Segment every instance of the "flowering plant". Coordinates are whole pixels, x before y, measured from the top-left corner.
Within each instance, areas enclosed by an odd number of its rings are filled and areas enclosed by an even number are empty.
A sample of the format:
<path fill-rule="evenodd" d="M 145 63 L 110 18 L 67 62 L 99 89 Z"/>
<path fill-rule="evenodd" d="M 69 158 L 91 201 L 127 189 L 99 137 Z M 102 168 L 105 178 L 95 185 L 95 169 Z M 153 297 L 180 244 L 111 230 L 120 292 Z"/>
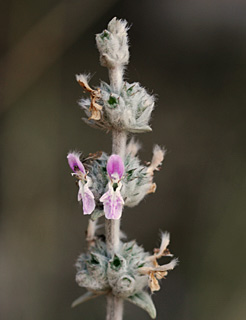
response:
<path fill-rule="evenodd" d="M 124 69 L 129 62 L 128 31 L 127 22 L 115 18 L 110 21 L 107 29 L 100 34 L 96 35 L 97 46 L 100 53 L 100 59 L 102 66 L 108 67 L 110 83 L 101 82 L 100 86 L 94 89 L 89 86 L 89 76 L 81 74 L 76 76 L 78 82 L 90 95 L 90 99 L 80 99 L 80 104 L 86 115 L 85 122 L 94 127 L 112 132 L 113 143 L 112 156 L 100 151 L 81 161 L 79 152 L 70 152 L 67 157 L 69 165 L 78 182 L 78 201 L 82 203 L 84 215 L 90 215 L 87 232 L 88 247 L 87 252 L 80 255 L 76 264 L 77 269 L 76 280 L 79 286 L 86 288 L 87 292 L 73 302 L 74 306 L 103 294 L 107 295 L 107 320 L 121 320 L 123 312 L 123 300 L 130 301 L 148 312 L 151 318 L 156 318 L 156 310 L 151 297 L 151 293 L 160 289 L 159 281 L 167 275 L 168 270 L 172 270 L 177 264 L 177 259 L 173 259 L 168 264 L 159 265 L 157 260 L 164 256 L 173 257 L 168 248 L 170 240 L 169 232 L 162 233 L 160 249 L 155 249 L 152 256 L 134 241 L 127 242 L 120 239 L 120 220 L 124 206 L 135 207 L 147 194 L 155 192 L 157 186 L 153 181 L 154 171 L 158 171 L 164 159 L 165 150 L 158 146 L 154 146 L 152 161 L 146 165 L 142 165 L 137 155 L 140 145 L 132 138 L 128 141 L 129 133 L 147 132 L 152 130 L 149 124 L 151 113 L 154 107 L 154 98 L 138 83 L 129 84 L 123 81 Z M 105 215 L 105 237 L 97 236 L 97 220 Z M 146 290 L 150 287 L 150 293 Z"/>

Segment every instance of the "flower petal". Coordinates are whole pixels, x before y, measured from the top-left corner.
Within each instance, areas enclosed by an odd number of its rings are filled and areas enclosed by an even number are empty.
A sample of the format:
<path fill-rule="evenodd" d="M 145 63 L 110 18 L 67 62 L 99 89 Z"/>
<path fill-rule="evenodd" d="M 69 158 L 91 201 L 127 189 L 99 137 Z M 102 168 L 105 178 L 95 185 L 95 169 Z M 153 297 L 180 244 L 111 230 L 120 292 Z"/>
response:
<path fill-rule="evenodd" d="M 80 182 L 79 180 L 78 202 L 82 200 L 83 206 L 83 212 L 85 215 L 90 214 L 94 211 L 95 207 L 94 195 L 93 194 L 89 188 L 89 183 L 87 182 L 84 186 L 81 180 Z"/>
<path fill-rule="evenodd" d="M 100 202 L 103 202 L 104 206 L 105 217 L 108 219 L 117 219 L 121 218 L 124 201 L 121 195 L 119 190 L 113 191 L 111 187 L 110 190 L 105 193 L 100 199 Z"/>
<path fill-rule="evenodd" d="M 107 165 L 107 171 L 110 177 L 110 178 L 115 179 L 115 178 L 117 175 L 120 180 L 124 172 L 124 164 L 120 156 L 118 155 L 111 155 L 108 160 Z"/>
<path fill-rule="evenodd" d="M 76 173 L 78 170 L 82 172 L 83 174 L 87 173 L 85 171 L 85 169 L 82 163 L 79 158 L 80 157 L 79 153 L 73 152 L 71 153 L 69 153 L 67 157 L 70 168 Z"/>
<path fill-rule="evenodd" d="M 95 207 L 94 195 L 93 194 L 86 184 L 84 187 L 84 193 L 82 197 L 83 207 L 83 212 L 86 216 L 86 214 L 90 214 L 94 211 Z"/>
<path fill-rule="evenodd" d="M 79 202 L 80 200 L 81 202 L 82 198 L 84 191 L 84 186 L 81 180 L 79 180 L 78 185 L 79 186 L 78 197 L 77 198 Z"/>

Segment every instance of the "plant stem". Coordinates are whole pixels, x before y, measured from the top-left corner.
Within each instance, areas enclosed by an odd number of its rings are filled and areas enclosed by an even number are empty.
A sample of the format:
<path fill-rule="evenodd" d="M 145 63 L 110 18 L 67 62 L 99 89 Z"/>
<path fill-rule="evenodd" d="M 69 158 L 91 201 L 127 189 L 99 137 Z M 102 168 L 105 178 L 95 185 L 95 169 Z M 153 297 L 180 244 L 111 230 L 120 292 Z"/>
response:
<path fill-rule="evenodd" d="M 107 315 L 106 320 L 120 320 L 122 319 L 123 311 L 123 299 L 116 297 L 111 294 L 108 294 L 107 299 Z"/>
<path fill-rule="evenodd" d="M 108 252 L 112 255 L 118 251 L 120 240 L 120 219 L 116 220 L 107 220 L 106 218 L 105 225 L 106 240 Z M 107 297 L 107 315 L 106 320 L 122 320 L 123 314 L 123 300 L 117 297 L 110 293 Z M 112 130 L 112 153 L 120 155 L 124 162 L 126 145 L 127 135 L 125 131 Z M 109 74 L 110 84 L 115 93 L 119 94 L 122 86 L 123 80 L 123 67 L 115 67 L 109 70 Z"/>
<path fill-rule="evenodd" d="M 119 131 L 113 130 L 112 133 L 112 153 L 114 154 L 118 154 L 124 161 L 126 146 L 127 135 L 125 131 Z"/>
<path fill-rule="evenodd" d="M 89 249 L 94 242 L 95 238 L 95 233 L 97 225 L 97 222 L 95 221 L 91 221 L 93 220 L 89 219 L 88 224 L 86 235 L 86 240 L 88 244 L 88 247 Z"/>
<path fill-rule="evenodd" d="M 124 70 L 122 66 L 116 66 L 114 67 L 109 69 L 109 75 L 110 85 L 113 90 L 115 93 L 119 93 L 123 82 L 123 72 Z"/>

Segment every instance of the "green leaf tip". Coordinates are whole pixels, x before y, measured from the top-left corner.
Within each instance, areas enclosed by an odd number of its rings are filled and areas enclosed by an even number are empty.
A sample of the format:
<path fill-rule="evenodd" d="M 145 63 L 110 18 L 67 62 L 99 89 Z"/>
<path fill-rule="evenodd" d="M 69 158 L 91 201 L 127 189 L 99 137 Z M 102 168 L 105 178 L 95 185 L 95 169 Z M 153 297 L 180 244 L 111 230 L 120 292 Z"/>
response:
<path fill-rule="evenodd" d="M 146 292 L 142 291 L 143 292 L 139 292 L 134 295 L 127 298 L 126 300 L 136 305 L 146 311 L 152 319 L 155 319 L 156 317 L 156 309 L 150 295 Z"/>
<path fill-rule="evenodd" d="M 102 294 L 104 293 L 94 293 L 89 291 L 87 292 L 78 298 L 74 301 L 73 302 L 71 306 L 72 308 L 75 307 L 80 304 L 84 302 L 88 301 L 97 297 Z"/>

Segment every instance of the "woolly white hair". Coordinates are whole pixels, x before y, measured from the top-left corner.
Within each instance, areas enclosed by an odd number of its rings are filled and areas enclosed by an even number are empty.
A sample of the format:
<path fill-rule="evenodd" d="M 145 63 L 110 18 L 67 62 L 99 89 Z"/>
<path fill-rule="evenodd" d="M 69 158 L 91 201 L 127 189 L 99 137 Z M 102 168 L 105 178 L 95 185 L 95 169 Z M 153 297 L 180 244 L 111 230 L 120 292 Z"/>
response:
<path fill-rule="evenodd" d="M 172 270 L 177 266 L 179 261 L 178 258 L 173 259 L 170 263 L 166 264 L 165 264 L 156 268 L 159 271 L 165 271 Z"/>
<path fill-rule="evenodd" d="M 98 49 L 100 53 L 100 61 L 103 66 L 110 68 L 122 66 L 128 64 L 129 60 L 129 53 L 127 32 L 129 28 L 127 26 L 127 21 L 123 20 L 119 20 L 114 18 L 108 23 L 108 29 L 103 31 L 101 34 L 96 34 L 96 41 Z"/>
<path fill-rule="evenodd" d="M 128 144 L 126 148 L 126 154 L 132 154 L 130 155 L 135 156 L 137 154 L 141 147 L 141 144 L 133 138 L 132 137 Z"/>
<path fill-rule="evenodd" d="M 91 75 L 89 74 L 78 74 L 74 77 L 76 77 L 77 82 L 82 82 L 88 85 L 89 81 L 90 81 Z"/>
<path fill-rule="evenodd" d="M 166 232 L 162 232 L 161 235 L 161 244 L 159 249 L 159 253 L 155 256 L 157 256 L 158 259 L 159 257 L 159 255 L 162 254 L 163 254 L 163 253 L 166 249 L 170 242 L 170 233 Z"/>
<path fill-rule="evenodd" d="M 158 165 L 159 167 L 162 163 L 163 162 L 166 150 L 165 149 L 160 147 L 159 145 L 155 145 L 153 151 L 153 156 L 149 167 L 148 170 L 149 173 L 154 174 L 152 173 L 156 170 L 158 170 Z"/>

